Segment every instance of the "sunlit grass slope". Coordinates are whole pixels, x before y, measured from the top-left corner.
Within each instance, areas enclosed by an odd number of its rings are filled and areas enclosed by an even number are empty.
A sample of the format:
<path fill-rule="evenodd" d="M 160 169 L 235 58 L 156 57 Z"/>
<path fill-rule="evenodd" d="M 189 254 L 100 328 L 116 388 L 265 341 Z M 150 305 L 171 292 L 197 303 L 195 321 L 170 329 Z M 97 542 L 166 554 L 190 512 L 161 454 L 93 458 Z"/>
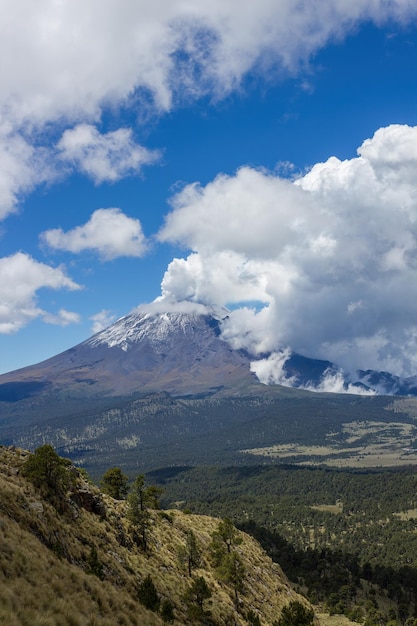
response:
<path fill-rule="evenodd" d="M 243 583 L 237 597 L 232 584 L 221 579 L 211 560 L 209 545 L 219 524 L 217 519 L 174 511 L 149 510 L 147 549 L 145 553 L 136 531 L 126 517 L 126 503 L 101 494 L 97 488 L 89 484 L 80 472 L 69 465 L 67 471 L 72 473 L 71 491 L 58 497 L 44 496 L 24 475 L 23 466 L 30 454 L 19 449 L 1 447 L 0 452 L 0 624 L 11 626 L 148 626 L 164 624 L 162 612 L 147 610 L 139 600 L 138 590 L 149 575 L 156 589 L 161 605 L 170 604 L 175 625 L 198 623 L 190 617 L 186 599 L 187 591 L 196 579 L 204 577 L 212 596 L 204 602 L 207 624 L 234 624 L 241 626 L 248 624 L 248 614 L 258 616 L 262 626 L 272 625 L 280 617 L 282 608 L 294 600 L 307 603 L 291 589 L 280 568 L 269 559 L 254 540 L 243 533 L 238 533 L 242 541 L 235 546 L 244 567 Z M 179 557 L 185 546 L 191 530 L 194 535 L 200 556 L 198 565 L 193 566 L 191 576 Z"/>

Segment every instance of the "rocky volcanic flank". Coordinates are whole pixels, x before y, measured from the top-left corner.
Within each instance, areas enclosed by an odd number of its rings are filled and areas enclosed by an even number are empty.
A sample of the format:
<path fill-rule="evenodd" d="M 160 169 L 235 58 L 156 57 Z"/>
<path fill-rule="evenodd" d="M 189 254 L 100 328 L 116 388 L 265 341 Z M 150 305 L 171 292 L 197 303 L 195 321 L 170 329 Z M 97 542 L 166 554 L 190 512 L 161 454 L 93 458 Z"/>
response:
<path fill-rule="evenodd" d="M 220 337 L 220 322 L 227 312 L 220 310 L 209 314 L 177 312 L 153 313 L 138 309 L 79 345 L 41 363 L 0 376 L 0 399 L 8 400 L 19 399 L 42 391 L 62 389 L 68 394 L 102 394 L 112 396 L 155 391 L 165 391 L 175 395 L 192 395 L 215 392 L 223 388 L 238 388 L 256 381 L 256 377 L 250 371 L 250 359 L 245 353 L 233 349 Z"/>

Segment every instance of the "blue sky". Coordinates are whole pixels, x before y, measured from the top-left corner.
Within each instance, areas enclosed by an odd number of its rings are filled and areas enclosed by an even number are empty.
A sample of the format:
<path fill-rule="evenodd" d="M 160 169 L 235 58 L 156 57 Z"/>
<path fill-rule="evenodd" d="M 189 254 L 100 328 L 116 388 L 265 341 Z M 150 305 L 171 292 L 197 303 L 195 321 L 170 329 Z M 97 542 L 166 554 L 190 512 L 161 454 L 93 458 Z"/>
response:
<path fill-rule="evenodd" d="M 233 0 L 189 3 L 166 1 L 81 2 L 65 0 L 61 3 L 17 1 L 12 5 L 0 0 L 0 37 L 3 62 L 0 76 L 0 373 L 35 363 L 75 345 L 136 306 L 160 297 L 171 306 L 181 300 L 232 307 L 234 313 L 226 333 L 231 344 L 258 352 L 278 350 L 287 346 L 311 357 L 332 359 L 348 370 L 364 368 L 386 369 L 403 376 L 417 375 L 417 275 L 417 7 L 414 2 L 322 1 L 298 4 L 268 0 L 247 4 Z"/>

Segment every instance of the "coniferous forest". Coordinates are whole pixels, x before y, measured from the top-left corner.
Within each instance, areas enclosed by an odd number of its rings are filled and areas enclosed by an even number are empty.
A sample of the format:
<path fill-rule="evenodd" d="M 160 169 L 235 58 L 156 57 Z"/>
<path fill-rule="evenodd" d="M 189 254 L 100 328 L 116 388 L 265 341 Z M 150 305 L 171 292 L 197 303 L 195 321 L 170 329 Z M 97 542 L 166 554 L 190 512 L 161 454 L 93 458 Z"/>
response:
<path fill-rule="evenodd" d="M 238 527 L 253 535 L 275 561 L 279 562 L 290 579 L 313 602 L 320 602 L 332 613 L 342 613 L 369 626 L 377 624 L 414 622 L 417 615 L 417 472 L 414 468 L 382 470 L 343 470 L 280 465 L 282 466 L 186 468 L 151 473 L 152 477 L 165 487 L 163 504 L 180 500 L 181 506 L 194 512 L 230 517 Z"/>

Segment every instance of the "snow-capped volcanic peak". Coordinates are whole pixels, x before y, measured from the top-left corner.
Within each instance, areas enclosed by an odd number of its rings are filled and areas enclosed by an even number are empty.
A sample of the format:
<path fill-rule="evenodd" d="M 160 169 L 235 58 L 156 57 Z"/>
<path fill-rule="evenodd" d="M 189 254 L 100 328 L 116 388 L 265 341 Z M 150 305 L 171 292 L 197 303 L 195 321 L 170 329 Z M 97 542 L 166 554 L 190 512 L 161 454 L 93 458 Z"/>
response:
<path fill-rule="evenodd" d="M 206 325 L 212 326 L 228 315 L 227 309 L 217 309 L 199 306 L 190 311 L 174 309 L 161 311 L 155 306 L 149 305 L 140 307 L 132 313 L 121 318 L 106 329 L 98 333 L 88 340 L 86 344 L 92 347 L 103 345 L 110 347 L 118 347 L 126 351 L 133 345 L 145 342 L 156 350 L 163 345 L 165 351 L 173 339 L 177 342 L 180 337 L 186 338 L 195 337 L 197 328 L 200 333 Z M 211 318 L 212 323 L 207 324 Z"/>
<path fill-rule="evenodd" d="M 192 303 L 182 303 L 178 306 L 155 303 L 151 305 L 142 306 L 84 342 L 36 366 L 31 366 L 18 374 L 20 380 L 36 380 L 47 381 L 50 387 L 63 388 L 66 394 L 72 393 L 76 395 L 83 393 L 105 396 L 167 391 L 173 395 L 216 393 L 221 389 L 236 389 L 245 388 L 256 380 L 250 370 L 250 364 L 247 356 L 233 349 L 221 337 L 221 322 L 228 314 L 227 310 L 210 308 Z M 5 382 L 16 380 L 16 374 L 11 376 Z"/>

